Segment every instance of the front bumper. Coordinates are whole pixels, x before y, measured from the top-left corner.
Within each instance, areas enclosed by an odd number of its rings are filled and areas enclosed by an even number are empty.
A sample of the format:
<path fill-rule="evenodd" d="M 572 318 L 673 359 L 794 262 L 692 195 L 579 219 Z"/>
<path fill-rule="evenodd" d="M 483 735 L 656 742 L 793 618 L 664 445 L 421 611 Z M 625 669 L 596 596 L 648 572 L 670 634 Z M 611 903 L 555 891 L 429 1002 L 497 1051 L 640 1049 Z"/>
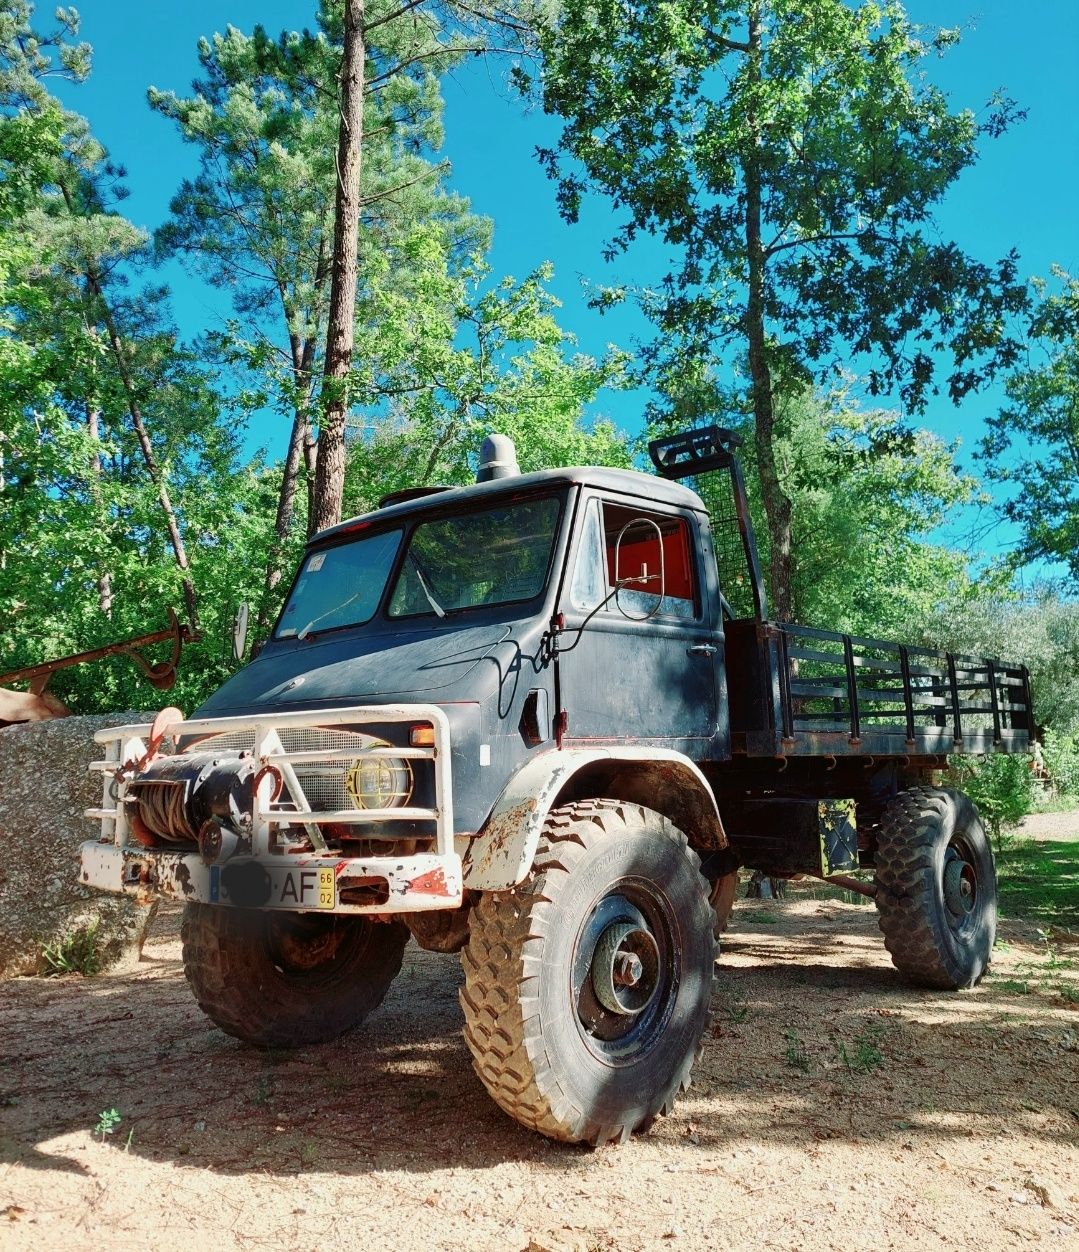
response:
<path fill-rule="evenodd" d="M 462 899 L 462 870 L 459 856 L 419 855 L 406 858 L 347 858 L 306 855 L 270 858 L 235 858 L 222 865 L 205 865 L 198 853 L 164 851 L 90 841 L 81 845 L 81 883 L 105 891 L 130 895 L 144 902 L 160 897 L 188 902 L 240 907 L 274 908 L 354 914 L 426 911 L 458 907 Z"/>
<path fill-rule="evenodd" d="M 153 727 L 140 725 L 100 730 L 94 738 L 106 747 L 106 758 L 89 766 L 104 775 L 102 805 L 85 813 L 101 822 L 100 838 L 81 845 L 80 880 L 85 885 L 146 900 L 161 897 L 215 905 L 357 914 L 381 914 L 457 908 L 463 901 L 462 860 L 454 849 L 449 724 L 444 711 L 433 705 L 367 707 L 190 720 L 161 715 Z M 180 741 L 196 740 L 201 749 L 218 734 L 243 739 L 260 772 L 249 813 L 243 815 L 244 846 L 239 854 L 212 863 L 188 846 L 145 846 L 132 840 L 128 787 L 170 739 L 178 756 Z M 313 765 L 338 768 L 351 759 L 364 756 L 432 760 L 434 776 L 434 807 L 327 808 L 309 804 L 300 775 Z M 329 847 L 322 827 L 344 825 L 374 834 L 396 823 L 433 823 L 433 848 L 396 856 L 390 839 L 384 856 L 348 856 Z M 363 732 L 364 724 L 418 723 L 434 727 L 433 747 L 341 747 L 340 737 L 329 746 L 286 750 L 285 741 L 300 730 Z M 282 851 L 277 835 L 286 827 L 305 829 L 309 846 Z M 289 802 L 277 801 L 273 776 L 287 780 Z"/>

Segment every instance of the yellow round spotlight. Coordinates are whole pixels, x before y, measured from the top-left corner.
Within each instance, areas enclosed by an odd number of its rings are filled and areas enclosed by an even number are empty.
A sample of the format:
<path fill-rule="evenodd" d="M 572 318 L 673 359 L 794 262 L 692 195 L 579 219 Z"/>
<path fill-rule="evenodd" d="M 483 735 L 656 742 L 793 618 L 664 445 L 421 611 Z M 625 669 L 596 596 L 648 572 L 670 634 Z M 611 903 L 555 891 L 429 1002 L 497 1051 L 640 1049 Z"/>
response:
<path fill-rule="evenodd" d="M 357 758 L 348 769 L 345 779 L 346 791 L 357 809 L 376 809 L 402 807 L 408 804 L 413 792 L 414 780 L 409 760 L 390 756 L 370 756 Z M 385 742 L 376 742 L 371 747 L 390 747 Z"/>

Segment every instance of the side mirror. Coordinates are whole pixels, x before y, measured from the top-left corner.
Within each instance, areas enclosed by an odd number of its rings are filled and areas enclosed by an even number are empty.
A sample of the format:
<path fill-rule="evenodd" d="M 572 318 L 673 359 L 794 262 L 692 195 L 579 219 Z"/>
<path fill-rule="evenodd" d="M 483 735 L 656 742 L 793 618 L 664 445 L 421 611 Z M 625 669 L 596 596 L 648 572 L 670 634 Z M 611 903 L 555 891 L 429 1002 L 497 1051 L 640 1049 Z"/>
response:
<path fill-rule="evenodd" d="M 247 602 L 242 602 L 239 606 L 236 613 L 233 626 L 232 641 L 234 658 L 237 663 L 242 662 L 246 646 L 250 610 Z"/>
<path fill-rule="evenodd" d="M 622 615 L 633 621 L 648 621 L 658 612 L 666 592 L 665 557 L 662 532 L 658 524 L 650 518 L 635 518 L 622 527 L 617 536 L 615 546 L 615 602 Z M 621 602 L 621 591 L 631 587 L 655 596 L 654 603 L 642 617 L 628 612 Z M 658 561 L 659 573 L 650 572 L 647 558 L 654 553 Z M 626 537 L 643 528 L 647 537 Z M 654 544 L 650 532 L 654 532 Z M 657 582 L 658 588 L 652 587 Z"/>

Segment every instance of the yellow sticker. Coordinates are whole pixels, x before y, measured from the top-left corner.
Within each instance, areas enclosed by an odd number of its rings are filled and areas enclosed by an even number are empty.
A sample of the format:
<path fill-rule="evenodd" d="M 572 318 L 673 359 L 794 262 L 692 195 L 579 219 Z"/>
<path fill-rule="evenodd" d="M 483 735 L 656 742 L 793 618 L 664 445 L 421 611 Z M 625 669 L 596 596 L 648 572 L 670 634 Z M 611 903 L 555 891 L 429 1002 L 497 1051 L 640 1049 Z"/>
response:
<path fill-rule="evenodd" d="M 333 868 L 324 868 L 319 870 L 319 895 L 318 908 L 323 909 L 332 909 L 335 905 L 335 874 Z"/>

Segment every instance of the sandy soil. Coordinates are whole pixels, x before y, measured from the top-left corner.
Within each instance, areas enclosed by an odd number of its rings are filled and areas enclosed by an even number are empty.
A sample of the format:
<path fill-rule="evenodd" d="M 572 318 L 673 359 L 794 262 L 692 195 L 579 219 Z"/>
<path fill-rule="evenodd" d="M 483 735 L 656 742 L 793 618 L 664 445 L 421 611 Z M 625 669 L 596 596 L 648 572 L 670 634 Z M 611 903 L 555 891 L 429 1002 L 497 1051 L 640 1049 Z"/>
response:
<path fill-rule="evenodd" d="M 338 1043 L 294 1054 L 261 1055 L 216 1031 L 195 1006 L 182 979 L 176 912 L 162 914 L 138 970 L 93 979 L 17 980 L 0 986 L 0 1245 L 7 1249 L 327 1249 L 613 1249 L 1079 1247 L 1079 973 L 1079 948 L 1048 946 L 1033 926 L 1006 922 L 993 972 L 973 993 L 940 995 L 904 987 L 886 960 L 871 906 L 808 898 L 796 890 L 782 903 L 740 901 L 721 959 L 711 1028 L 691 1093 L 643 1139 L 597 1152 L 554 1145 L 516 1126 L 489 1101 L 471 1069 L 460 1031 L 458 961 L 410 948 L 403 973 L 369 1024 Z M 110 1108 L 122 1118 L 110 1134 L 94 1133 Z"/>

